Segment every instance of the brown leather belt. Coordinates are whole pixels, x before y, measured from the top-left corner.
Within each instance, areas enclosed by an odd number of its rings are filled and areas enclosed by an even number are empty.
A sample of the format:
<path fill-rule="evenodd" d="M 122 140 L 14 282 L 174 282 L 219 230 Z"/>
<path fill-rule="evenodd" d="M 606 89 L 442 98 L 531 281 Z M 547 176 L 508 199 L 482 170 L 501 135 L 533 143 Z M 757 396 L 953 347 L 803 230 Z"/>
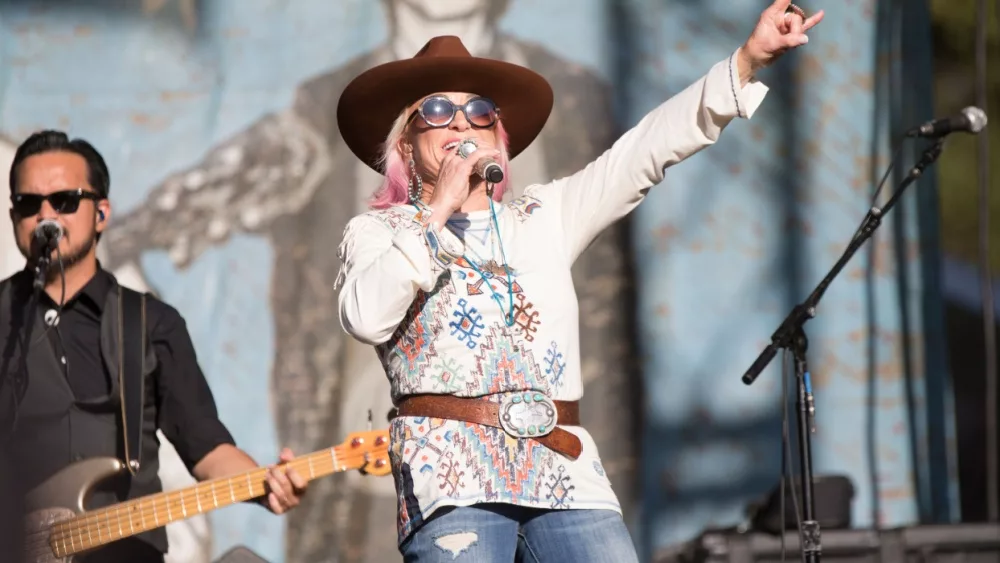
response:
<path fill-rule="evenodd" d="M 499 418 L 500 404 L 480 398 L 465 398 L 446 395 L 412 395 L 403 399 L 389 418 L 400 416 L 440 418 L 460 421 L 503 429 Z M 536 436 L 522 439 L 533 439 L 545 446 L 574 460 L 578 458 L 582 451 L 582 444 L 577 436 L 557 426 L 544 436 Z M 579 426 L 579 401 L 554 401 L 559 424 Z"/>

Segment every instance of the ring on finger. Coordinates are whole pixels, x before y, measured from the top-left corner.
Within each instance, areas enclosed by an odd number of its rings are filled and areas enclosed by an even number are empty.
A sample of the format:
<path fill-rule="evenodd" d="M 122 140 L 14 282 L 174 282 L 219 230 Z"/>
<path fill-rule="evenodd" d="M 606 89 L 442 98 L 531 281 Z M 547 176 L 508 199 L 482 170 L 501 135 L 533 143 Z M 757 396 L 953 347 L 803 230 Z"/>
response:
<path fill-rule="evenodd" d="M 471 144 L 478 149 L 478 145 L 477 141 L 473 138 L 468 138 L 460 141 L 457 147 L 457 153 L 461 158 L 466 159 L 468 158 L 468 154 L 462 150 L 462 145 L 467 144 Z M 471 150 L 469 154 L 471 154 Z"/>
<path fill-rule="evenodd" d="M 794 4 L 790 4 L 786 10 L 785 14 L 793 13 L 797 15 L 803 19 L 803 20 L 807 19 L 806 13 L 798 6 Z"/>

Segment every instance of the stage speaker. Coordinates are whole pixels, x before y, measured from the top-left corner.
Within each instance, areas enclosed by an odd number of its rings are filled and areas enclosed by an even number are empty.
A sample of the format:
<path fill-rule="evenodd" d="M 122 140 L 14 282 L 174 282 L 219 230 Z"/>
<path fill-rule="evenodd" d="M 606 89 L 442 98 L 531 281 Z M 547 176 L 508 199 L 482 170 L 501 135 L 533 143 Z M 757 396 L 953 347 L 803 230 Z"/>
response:
<path fill-rule="evenodd" d="M 237 546 L 226 552 L 213 563 L 270 563 L 248 548 L 243 546 Z"/>
<path fill-rule="evenodd" d="M 978 524 L 932 525 L 880 530 L 855 529 L 851 530 L 821 530 L 821 561 L 843 563 L 1000 563 L 1000 524 Z M 657 563 L 777 563 L 783 560 L 780 535 L 758 532 L 741 532 L 737 530 L 707 531 L 691 542 L 661 550 L 654 559 Z M 801 561 L 797 530 L 785 533 L 785 562 Z"/>

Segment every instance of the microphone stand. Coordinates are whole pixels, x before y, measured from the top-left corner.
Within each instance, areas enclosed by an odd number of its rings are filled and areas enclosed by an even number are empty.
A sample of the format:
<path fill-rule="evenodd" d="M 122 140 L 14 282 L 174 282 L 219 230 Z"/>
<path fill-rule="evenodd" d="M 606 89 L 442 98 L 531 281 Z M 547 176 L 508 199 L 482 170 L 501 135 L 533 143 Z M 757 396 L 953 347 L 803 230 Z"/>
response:
<path fill-rule="evenodd" d="M 40 295 L 45 286 L 51 261 L 51 251 L 50 244 L 46 242 L 39 245 L 37 255 L 34 261 L 33 268 L 34 277 L 33 280 L 33 289 L 31 297 L 28 301 L 24 328 L 25 330 L 25 343 L 30 342 L 32 332 L 38 306 L 40 302 Z M 22 355 L 26 359 L 27 353 Z M 26 370 L 24 373 L 26 378 Z"/>
<path fill-rule="evenodd" d="M 945 139 L 941 137 L 925 150 L 921 158 L 900 183 L 883 208 L 873 205 L 866 215 L 854 237 L 841 257 L 808 297 L 801 303 L 795 306 L 771 337 L 771 342 L 741 378 L 744 384 L 751 385 L 774 357 L 779 349 L 790 350 L 794 358 L 794 368 L 797 386 L 797 423 L 800 466 L 800 475 L 803 503 L 803 517 L 800 540 L 806 563 L 819 563 L 821 551 L 821 536 L 819 523 L 815 520 L 814 499 L 810 434 L 813 429 L 815 409 L 807 358 L 808 340 L 803 327 L 806 322 L 815 316 L 818 303 L 829 286 L 854 254 L 874 233 L 881 224 L 883 216 L 894 206 L 905 189 L 923 174 L 924 170 L 939 158 Z"/>

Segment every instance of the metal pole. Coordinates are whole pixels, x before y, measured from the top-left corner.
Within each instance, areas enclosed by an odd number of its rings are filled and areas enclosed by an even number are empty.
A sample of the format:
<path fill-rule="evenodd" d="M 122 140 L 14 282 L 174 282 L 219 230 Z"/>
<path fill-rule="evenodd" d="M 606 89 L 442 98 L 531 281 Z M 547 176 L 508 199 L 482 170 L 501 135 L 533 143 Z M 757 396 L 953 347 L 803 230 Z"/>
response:
<path fill-rule="evenodd" d="M 979 231 L 980 283 L 984 328 L 985 362 L 985 394 L 986 406 L 985 413 L 987 496 L 988 520 L 995 523 L 1000 517 L 1000 494 L 998 470 L 998 423 L 997 412 L 998 404 L 996 331 L 989 246 L 989 130 L 978 136 L 978 159 Z M 987 113 L 987 39 L 988 17 L 986 0 L 977 0 L 976 52 L 976 91 L 977 105 Z"/>

